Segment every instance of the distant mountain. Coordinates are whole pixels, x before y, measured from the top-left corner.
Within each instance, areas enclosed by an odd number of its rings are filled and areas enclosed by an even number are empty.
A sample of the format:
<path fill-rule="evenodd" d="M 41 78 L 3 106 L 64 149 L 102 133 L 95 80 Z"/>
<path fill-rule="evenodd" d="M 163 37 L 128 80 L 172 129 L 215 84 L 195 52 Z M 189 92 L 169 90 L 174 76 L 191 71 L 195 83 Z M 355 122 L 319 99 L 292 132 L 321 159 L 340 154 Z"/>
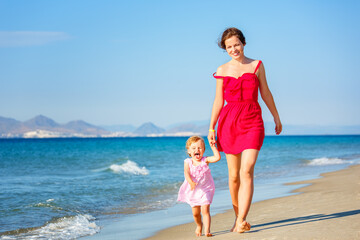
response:
<path fill-rule="evenodd" d="M 18 134 L 17 133 L 25 132 L 23 131 L 29 130 L 28 128 L 24 126 L 22 122 L 15 120 L 16 119 L 1 117 L 0 115 L 0 134 L 5 134 L 10 132 Z"/>
<path fill-rule="evenodd" d="M 72 130 L 75 132 L 89 134 L 105 134 L 109 132 L 101 128 L 90 124 L 86 122 L 81 120 L 76 120 L 78 121 L 72 121 L 62 126 L 67 129 Z"/>
<path fill-rule="evenodd" d="M 133 133 L 141 136 L 145 136 L 153 134 L 161 134 L 165 132 L 165 129 L 158 127 L 152 123 L 150 122 L 148 122 L 143 124 L 134 131 L 133 132 Z"/>
<path fill-rule="evenodd" d="M 57 123 L 53 120 L 49 118 L 42 115 L 39 115 L 27 121 L 23 122 L 24 126 L 25 126 L 31 129 L 42 129 L 46 130 L 54 128 L 60 127 L 60 124 Z"/>
<path fill-rule="evenodd" d="M 80 120 L 78 121 L 72 121 L 66 124 L 60 124 L 49 118 L 42 115 L 39 115 L 25 122 L 21 122 L 10 118 L 0 117 L 0 137 L 75 137 L 83 137 L 92 136 L 90 137 L 105 135 L 110 133 L 102 128 L 95 126 Z"/>

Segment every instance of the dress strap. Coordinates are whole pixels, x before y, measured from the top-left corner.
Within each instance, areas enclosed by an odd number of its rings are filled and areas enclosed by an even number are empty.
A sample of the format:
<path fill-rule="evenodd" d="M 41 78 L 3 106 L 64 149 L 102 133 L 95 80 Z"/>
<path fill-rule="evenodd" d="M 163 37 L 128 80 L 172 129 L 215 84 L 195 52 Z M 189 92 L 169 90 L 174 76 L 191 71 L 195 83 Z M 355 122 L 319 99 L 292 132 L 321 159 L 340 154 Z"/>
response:
<path fill-rule="evenodd" d="M 255 74 L 259 67 L 261 63 L 261 61 L 260 59 L 255 69 L 254 74 Z"/>
<path fill-rule="evenodd" d="M 216 74 L 216 71 L 213 75 L 213 77 L 217 79 L 220 78 L 225 78 L 222 76 L 218 76 L 214 75 Z"/>

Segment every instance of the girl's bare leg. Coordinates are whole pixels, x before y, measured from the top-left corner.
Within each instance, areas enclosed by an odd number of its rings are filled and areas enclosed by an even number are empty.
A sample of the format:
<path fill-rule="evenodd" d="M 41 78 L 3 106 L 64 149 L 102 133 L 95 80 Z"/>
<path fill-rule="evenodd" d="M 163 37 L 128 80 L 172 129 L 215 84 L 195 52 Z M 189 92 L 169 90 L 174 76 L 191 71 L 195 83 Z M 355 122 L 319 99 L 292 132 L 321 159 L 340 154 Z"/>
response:
<path fill-rule="evenodd" d="M 201 211 L 203 218 L 204 225 L 205 229 L 205 236 L 209 237 L 213 235 L 211 234 L 210 230 L 211 220 L 210 209 L 210 205 L 205 205 L 201 206 Z"/>
<path fill-rule="evenodd" d="M 195 232 L 196 236 L 199 237 L 202 235 L 202 228 L 201 211 L 201 207 L 199 206 L 194 206 L 196 207 L 192 207 L 192 211 L 194 219 L 195 222 L 197 226 Z"/>
<path fill-rule="evenodd" d="M 240 185 L 238 195 L 239 193 L 238 214 L 236 226 L 236 231 L 240 233 L 250 230 L 251 226 L 246 220 L 246 218 L 250 209 L 251 204 L 254 190 L 254 168 L 258 155 L 259 151 L 254 149 L 248 149 L 243 151 L 241 157 L 240 180 L 241 184 Z"/>
<path fill-rule="evenodd" d="M 235 217 L 234 225 L 231 230 L 232 232 L 236 230 L 235 228 L 238 214 L 239 195 L 240 179 L 241 156 L 241 154 L 233 155 L 235 154 L 226 154 L 226 157 L 228 166 L 229 184 L 229 188 L 231 196 L 233 208 L 234 209 Z"/>

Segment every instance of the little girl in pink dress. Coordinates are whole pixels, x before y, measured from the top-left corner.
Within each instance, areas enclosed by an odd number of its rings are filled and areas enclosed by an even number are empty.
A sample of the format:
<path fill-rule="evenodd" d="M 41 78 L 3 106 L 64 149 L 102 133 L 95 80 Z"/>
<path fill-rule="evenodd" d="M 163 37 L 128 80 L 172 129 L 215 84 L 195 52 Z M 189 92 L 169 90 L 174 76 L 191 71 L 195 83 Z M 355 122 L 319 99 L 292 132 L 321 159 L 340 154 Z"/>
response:
<path fill-rule="evenodd" d="M 202 236 L 202 224 L 203 226 L 201 215 L 202 213 L 205 229 L 205 235 L 209 237 L 213 235 L 210 232 L 210 224 L 211 220 L 210 211 L 210 205 L 214 196 L 215 188 L 214 182 L 208 164 L 216 162 L 221 159 L 220 153 L 215 146 L 215 144 L 211 145 L 214 156 L 208 157 L 203 157 L 205 150 L 205 144 L 203 139 L 198 136 L 191 136 L 186 143 L 186 148 L 190 158 L 185 159 L 184 164 L 184 172 L 185 180 L 181 186 L 178 195 L 178 201 L 185 202 L 191 206 L 194 220 L 197 225 L 195 232 L 196 236 Z"/>

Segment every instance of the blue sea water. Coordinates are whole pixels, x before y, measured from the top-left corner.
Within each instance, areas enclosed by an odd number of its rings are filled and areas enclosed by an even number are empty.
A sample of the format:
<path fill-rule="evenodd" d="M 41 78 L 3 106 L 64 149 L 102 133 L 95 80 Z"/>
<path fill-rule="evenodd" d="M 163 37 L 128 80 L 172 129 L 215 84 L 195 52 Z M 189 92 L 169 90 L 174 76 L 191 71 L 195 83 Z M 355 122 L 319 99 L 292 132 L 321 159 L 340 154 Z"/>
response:
<path fill-rule="evenodd" d="M 176 207 L 177 191 L 183 180 L 183 161 L 187 156 L 185 149 L 186 137 L 162 137 L 160 138 L 91 138 L 87 139 L 75 138 L 53 139 L 0 139 L 0 239 L 74 239 L 99 233 L 107 222 L 120 221 L 133 215 L 147 214 Z M 255 187 L 301 180 L 315 177 L 322 173 L 341 169 L 360 162 L 360 136 L 267 136 L 255 167 Z M 227 166 L 224 154 L 221 161 L 210 165 L 217 189 L 221 191 L 227 189 Z M 208 144 L 205 155 L 211 154 Z"/>

